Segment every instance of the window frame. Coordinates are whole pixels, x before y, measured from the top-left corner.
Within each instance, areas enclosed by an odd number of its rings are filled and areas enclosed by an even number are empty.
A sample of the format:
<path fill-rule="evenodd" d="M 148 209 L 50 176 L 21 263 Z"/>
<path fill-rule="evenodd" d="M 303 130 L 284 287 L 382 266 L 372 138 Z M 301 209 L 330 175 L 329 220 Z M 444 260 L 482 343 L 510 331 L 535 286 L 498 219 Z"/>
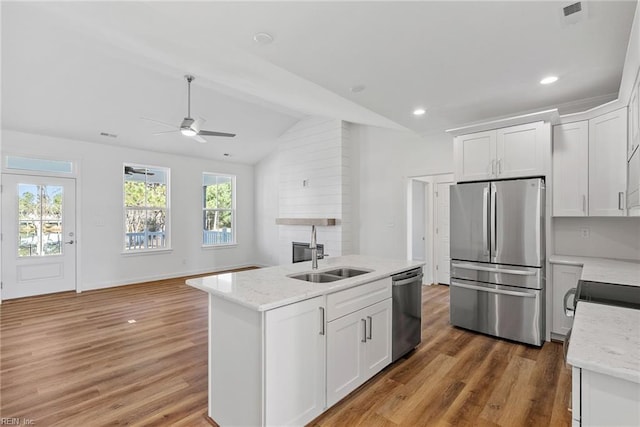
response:
<path fill-rule="evenodd" d="M 128 162 L 124 162 L 121 167 L 122 181 L 121 189 L 122 191 L 122 235 L 123 239 L 122 248 L 122 254 L 127 255 L 146 254 L 159 253 L 172 251 L 171 226 L 171 171 L 170 167 Z M 166 178 L 166 208 L 150 207 L 146 205 L 146 192 L 145 195 L 145 207 L 128 207 L 126 204 L 126 197 L 125 188 L 126 176 L 124 173 L 124 167 L 142 168 L 147 169 L 158 169 L 164 171 Z M 128 248 L 126 242 L 127 226 L 127 210 L 132 209 L 148 211 L 160 209 L 164 209 L 165 213 L 165 237 L 164 235 L 165 244 L 163 247 L 155 248 L 143 247 L 145 248 Z"/>
<path fill-rule="evenodd" d="M 232 247 L 237 245 L 237 228 L 236 223 L 237 219 L 236 212 L 236 186 L 237 176 L 233 174 L 216 172 L 202 172 L 201 189 L 201 214 L 200 221 L 202 221 L 202 231 L 204 232 L 204 217 L 206 212 L 211 211 L 231 211 L 231 228 L 232 242 L 205 244 L 204 238 L 204 234 L 201 237 L 201 244 L 202 248 L 207 249 Z M 210 208 L 206 208 L 206 194 L 204 181 L 206 176 L 222 177 L 231 179 L 231 209 Z"/>

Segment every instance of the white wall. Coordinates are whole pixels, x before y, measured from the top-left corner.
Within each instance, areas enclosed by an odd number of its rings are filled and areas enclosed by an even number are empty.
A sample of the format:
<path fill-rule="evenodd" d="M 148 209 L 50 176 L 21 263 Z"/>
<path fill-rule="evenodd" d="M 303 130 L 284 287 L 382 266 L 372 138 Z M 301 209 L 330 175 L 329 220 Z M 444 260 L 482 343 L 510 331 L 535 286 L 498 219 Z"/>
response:
<path fill-rule="evenodd" d="M 279 208 L 279 195 L 278 190 L 280 161 L 277 150 L 255 165 L 254 174 L 255 186 L 255 260 L 257 265 L 266 266 L 275 265 L 279 264 L 279 226 L 274 223 L 278 216 Z"/>
<path fill-rule="evenodd" d="M 400 259 L 407 259 L 407 189 L 409 177 L 421 176 L 452 172 L 453 158 L 453 141 L 449 135 L 420 136 L 412 132 L 405 132 L 353 124 L 351 128 L 353 155 L 358 161 L 353 168 L 353 189 L 358 193 L 354 198 L 358 206 L 354 211 L 354 251 L 361 254 Z"/>
<path fill-rule="evenodd" d="M 593 218 L 553 218 L 553 228 L 554 250 L 555 254 L 566 255 L 600 257 L 636 260 L 640 260 L 640 217 L 625 217 Z M 589 232 L 589 238 L 582 237 L 582 228 L 587 228 Z"/>
<path fill-rule="evenodd" d="M 76 159 L 80 161 L 78 210 L 81 217 L 77 236 L 81 274 L 79 278 L 80 289 L 84 290 L 212 271 L 252 264 L 254 257 L 253 243 L 254 233 L 254 183 L 252 166 L 136 150 L 120 146 L 90 143 L 10 131 L 2 131 L 3 153 Z M 122 167 L 124 162 L 171 167 L 171 225 L 172 251 L 167 253 L 136 255 L 122 254 L 123 246 Z M 201 245 L 201 189 L 203 172 L 216 172 L 237 175 L 237 216 L 236 221 L 238 245 L 230 248 L 204 249 Z"/>
<path fill-rule="evenodd" d="M 345 232 L 350 227 L 349 184 L 346 178 L 350 160 L 343 150 L 343 135 L 348 133 L 345 125 L 341 120 L 311 117 L 300 121 L 281 136 L 278 145 L 278 216 L 284 218 L 335 218 L 339 220 L 338 225 L 329 227 L 317 227 L 317 242 L 324 244 L 324 251 L 334 257 L 349 253 L 350 249 L 350 240 Z M 310 242 L 311 227 L 287 226 L 280 225 L 278 229 L 279 241 L 279 264 L 291 262 L 291 245 L 292 241 Z"/>

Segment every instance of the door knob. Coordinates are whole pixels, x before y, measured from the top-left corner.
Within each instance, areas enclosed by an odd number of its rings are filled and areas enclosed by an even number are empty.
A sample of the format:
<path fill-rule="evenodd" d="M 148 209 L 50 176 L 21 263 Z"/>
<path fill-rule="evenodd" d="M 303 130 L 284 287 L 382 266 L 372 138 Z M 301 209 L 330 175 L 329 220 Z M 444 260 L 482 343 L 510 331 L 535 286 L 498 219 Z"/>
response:
<path fill-rule="evenodd" d="M 71 240 L 67 242 L 63 242 L 66 244 L 74 244 L 74 240 Z"/>

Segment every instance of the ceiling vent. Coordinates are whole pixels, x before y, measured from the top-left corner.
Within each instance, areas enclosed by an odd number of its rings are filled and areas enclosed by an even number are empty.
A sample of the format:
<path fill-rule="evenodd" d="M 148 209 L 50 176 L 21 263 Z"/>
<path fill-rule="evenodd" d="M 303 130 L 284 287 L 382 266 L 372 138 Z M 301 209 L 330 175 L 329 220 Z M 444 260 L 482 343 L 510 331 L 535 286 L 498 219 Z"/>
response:
<path fill-rule="evenodd" d="M 587 17 L 587 3 L 583 2 L 575 2 L 571 3 L 565 3 L 563 7 L 561 7 L 560 11 L 561 25 L 564 26 L 572 25 L 584 21 Z"/>
<path fill-rule="evenodd" d="M 582 9 L 581 1 L 576 3 L 572 4 L 563 8 L 563 13 L 565 17 L 572 15 L 572 14 L 580 12 Z"/>

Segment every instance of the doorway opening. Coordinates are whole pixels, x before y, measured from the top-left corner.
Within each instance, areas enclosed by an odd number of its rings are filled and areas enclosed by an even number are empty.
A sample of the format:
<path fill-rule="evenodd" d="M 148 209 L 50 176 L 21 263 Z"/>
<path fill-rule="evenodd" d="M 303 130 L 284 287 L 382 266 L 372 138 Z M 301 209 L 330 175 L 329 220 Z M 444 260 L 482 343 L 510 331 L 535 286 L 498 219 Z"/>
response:
<path fill-rule="evenodd" d="M 408 187 L 407 226 L 407 249 L 408 259 L 421 261 L 425 261 L 423 284 L 449 284 L 450 272 L 449 231 L 449 188 L 453 183 L 453 174 L 436 174 L 409 178 Z"/>

